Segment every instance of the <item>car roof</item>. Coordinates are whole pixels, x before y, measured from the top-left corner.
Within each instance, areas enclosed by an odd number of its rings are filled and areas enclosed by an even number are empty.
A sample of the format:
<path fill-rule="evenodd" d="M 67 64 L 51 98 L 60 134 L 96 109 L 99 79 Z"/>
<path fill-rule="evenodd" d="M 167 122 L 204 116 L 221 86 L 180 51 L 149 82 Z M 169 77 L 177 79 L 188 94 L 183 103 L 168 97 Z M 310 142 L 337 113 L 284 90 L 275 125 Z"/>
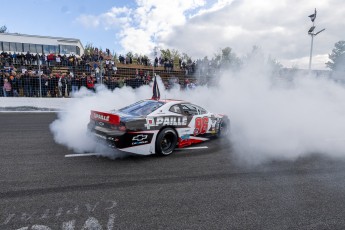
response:
<path fill-rule="evenodd" d="M 152 101 L 157 101 L 165 103 L 175 103 L 173 102 L 178 103 L 190 103 L 186 101 L 185 100 L 173 99 L 161 99 L 157 100 L 151 99 L 146 99 Z"/>

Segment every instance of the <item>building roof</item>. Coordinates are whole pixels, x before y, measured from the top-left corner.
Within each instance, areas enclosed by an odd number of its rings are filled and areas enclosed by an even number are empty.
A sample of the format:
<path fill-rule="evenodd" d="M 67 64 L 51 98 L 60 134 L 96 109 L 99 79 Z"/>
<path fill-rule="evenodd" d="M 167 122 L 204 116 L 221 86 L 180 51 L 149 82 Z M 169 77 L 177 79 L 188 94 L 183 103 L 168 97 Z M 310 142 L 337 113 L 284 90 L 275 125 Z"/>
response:
<path fill-rule="evenodd" d="M 36 38 L 41 38 L 52 39 L 56 40 L 60 42 L 79 42 L 81 45 L 83 49 L 84 49 L 83 45 L 80 40 L 81 39 L 72 38 L 58 37 L 48 36 L 36 35 L 32 35 L 16 33 L 0 33 L 0 36 L 4 35 L 15 36 L 29 37 Z"/>

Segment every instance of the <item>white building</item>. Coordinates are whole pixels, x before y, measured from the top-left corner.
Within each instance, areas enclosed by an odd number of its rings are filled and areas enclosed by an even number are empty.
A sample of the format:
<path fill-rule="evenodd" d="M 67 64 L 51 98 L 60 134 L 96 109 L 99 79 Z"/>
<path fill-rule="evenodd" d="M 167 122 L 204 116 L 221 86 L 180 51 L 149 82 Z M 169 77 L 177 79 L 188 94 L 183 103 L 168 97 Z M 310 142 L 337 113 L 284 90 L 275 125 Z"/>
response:
<path fill-rule="evenodd" d="M 31 54 L 37 53 L 41 54 L 43 53 L 47 54 L 51 53 L 58 54 L 64 54 L 68 55 L 72 54 L 80 56 L 84 54 L 84 48 L 82 44 L 79 39 L 70 38 L 54 37 L 44 36 L 30 35 L 15 33 L 0 33 L 0 52 L 6 51 L 5 52 L 27 53 L 28 50 Z"/>

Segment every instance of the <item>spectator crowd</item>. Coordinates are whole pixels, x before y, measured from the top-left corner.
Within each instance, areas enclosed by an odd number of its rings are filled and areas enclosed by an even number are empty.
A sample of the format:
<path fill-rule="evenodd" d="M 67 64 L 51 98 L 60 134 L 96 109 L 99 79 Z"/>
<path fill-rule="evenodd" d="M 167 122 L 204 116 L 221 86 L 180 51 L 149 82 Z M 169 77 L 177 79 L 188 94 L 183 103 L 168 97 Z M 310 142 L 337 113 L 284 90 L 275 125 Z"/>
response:
<path fill-rule="evenodd" d="M 73 54 L 67 56 L 66 54 L 44 54 L 18 53 L 4 52 L 0 53 L 0 97 L 16 97 L 20 96 L 29 97 L 69 97 L 83 87 L 95 92 L 95 84 L 104 84 L 108 89 L 112 90 L 126 86 L 134 88 L 149 84 L 152 79 L 149 71 L 145 71 L 141 69 L 136 69 L 134 76 L 128 77 L 121 77 L 117 76 L 117 72 L 116 59 L 111 55 L 109 49 L 104 52 L 100 51 L 96 48 L 92 48 L 79 57 Z M 173 76 L 163 83 L 167 89 L 171 88 L 174 84 L 180 84 L 181 88 L 192 89 L 197 85 L 196 82 L 186 79 L 179 79 Z M 129 55 L 123 56 L 119 54 L 118 62 L 122 64 L 133 64 L 133 61 L 138 65 L 151 66 L 150 60 L 145 56 L 140 56 L 134 59 Z M 153 67 L 163 67 L 166 72 L 171 73 L 174 69 L 174 63 L 172 59 L 157 57 L 153 60 Z M 180 69 L 185 71 L 185 75 L 189 75 L 195 72 L 196 62 L 189 61 L 182 61 L 180 58 L 179 63 Z M 52 69 L 56 67 L 67 67 L 68 71 L 64 72 L 59 71 L 54 73 Z"/>

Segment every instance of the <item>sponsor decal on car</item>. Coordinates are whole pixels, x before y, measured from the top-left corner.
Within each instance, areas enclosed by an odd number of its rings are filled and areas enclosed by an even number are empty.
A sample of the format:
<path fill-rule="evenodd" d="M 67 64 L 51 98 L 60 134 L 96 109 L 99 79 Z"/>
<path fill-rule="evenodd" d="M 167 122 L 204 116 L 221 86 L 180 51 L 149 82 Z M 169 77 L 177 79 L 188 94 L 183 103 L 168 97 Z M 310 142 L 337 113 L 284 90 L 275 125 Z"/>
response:
<path fill-rule="evenodd" d="M 148 118 L 147 117 L 145 126 L 148 130 L 149 129 L 152 127 L 156 127 L 169 125 L 176 126 L 186 126 L 187 124 L 187 117 L 168 116 L 164 116 L 162 117 L 156 117 Z"/>
<path fill-rule="evenodd" d="M 108 115 L 104 115 L 96 113 L 92 114 L 94 115 L 94 119 L 99 119 L 100 120 L 107 121 L 108 122 L 110 118 L 110 116 Z"/>
<path fill-rule="evenodd" d="M 140 134 L 138 135 L 133 137 L 132 140 L 135 141 L 142 141 L 147 139 L 148 135 Z"/>
<path fill-rule="evenodd" d="M 134 145 L 145 144 L 149 142 L 147 139 L 148 139 L 148 135 L 142 134 L 141 134 L 134 136 L 132 139 L 132 145 Z"/>

